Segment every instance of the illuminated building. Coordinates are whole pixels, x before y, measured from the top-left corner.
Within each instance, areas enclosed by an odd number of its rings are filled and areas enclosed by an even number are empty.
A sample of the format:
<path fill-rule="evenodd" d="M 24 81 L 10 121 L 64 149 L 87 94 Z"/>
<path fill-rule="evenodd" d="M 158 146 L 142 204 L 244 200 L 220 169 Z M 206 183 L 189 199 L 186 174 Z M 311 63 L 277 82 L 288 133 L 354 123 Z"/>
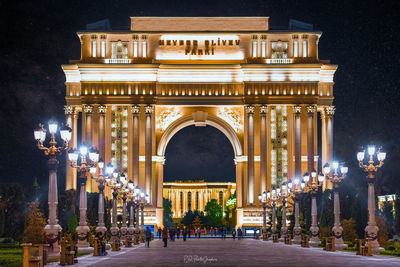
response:
<path fill-rule="evenodd" d="M 293 24 L 286 30 L 275 30 L 269 27 L 269 17 L 132 17 L 130 30 L 94 29 L 78 32 L 81 43 L 81 58 L 62 66 L 66 77 L 66 114 L 68 123 L 73 129 L 72 146 L 76 147 L 78 140 L 78 123 L 82 124 L 82 141 L 99 148 L 101 157 L 118 168 L 126 169 L 127 177 L 146 191 L 151 197 L 151 205 L 146 207 L 147 223 L 162 224 L 163 169 L 165 149 L 172 136 L 181 129 L 189 125 L 215 127 L 224 133 L 232 144 L 235 156 L 237 196 L 237 225 L 262 225 L 262 209 L 258 202 L 258 194 L 295 176 L 299 176 L 317 167 L 319 157 L 323 164 L 331 159 L 333 140 L 333 81 L 337 66 L 318 58 L 318 42 L 322 33 L 307 27 L 302 29 Z M 67 189 L 76 187 L 76 172 L 68 168 L 66 182 Z M 88 181 L 88 191 L 94 191 L 96 187 L 93 181 Z M 319 137 L 318 124 L 321 128 Z"/>

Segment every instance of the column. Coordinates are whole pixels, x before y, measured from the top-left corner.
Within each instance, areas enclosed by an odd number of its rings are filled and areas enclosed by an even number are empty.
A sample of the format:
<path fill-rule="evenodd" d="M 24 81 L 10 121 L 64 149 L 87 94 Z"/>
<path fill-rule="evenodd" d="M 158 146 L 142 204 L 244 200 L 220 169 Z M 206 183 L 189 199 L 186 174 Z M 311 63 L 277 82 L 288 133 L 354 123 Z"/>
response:
<path fill-rule="evenodd" d="M 299 244 L 301 241 L 301 227 L 299 221 L 299 196 L 300 195 L 296 194 L 294 199 L 295 201 L 295 224 L 293 230 L 294 237 L 293 238 L 293 242 Z"/>
<path fill-rule="evenodd" d="M 247 128 L 248 148 L 248 204 L 253 204 L 254 202 L 254 106 L 250 105 L 246 107 L 247 119 Z"/>
<path fill-rule="evenodd" d="M 146 35 L 142 35 L 141 37 L 142 41 L 142 57 L 145 58 L 147 57 L 147 37 Z"/>
<path fill-rule="evenodd" d="M 266 141 L 267 123 L 267 106 L 263 105 L 261 106 L 260 107 L 260 179 L 261 183 L 259 193 L 263 194 L 262 193 L 267 190 L 267 145 Z"/>
<path fill-rule="evenodd" d="M 286 212 L 286 200 L 282 200 L 282 216 L 281 221 L 282 219 L 281 234 L 281 240 L 284 241 L 287 234 L 287 230 L 286 219 L 287 221 Z"/>
<path fill-rule="evenodd" d="M 261 38 L 261 57 L 264 58 L 266 57 L 266 37 L 267 39 L 266 35 L 262 35 Z"/>
<path fill-rule="evenodd" d="M 145 185 L 146 193 L 150 196 L 150 200 L 152 198 L 151 195 L 151 189 L 152 167 L 152 116 L 154 109 L 155 108 L 151 105 L 147 105 L 145 108 Z"/>
<path fill-rule="evenodd" d="M 132 122 L 133 128 L 133 138 L 132 145 L 133 143 L 132 152 L 132 165 L 133 181 L 136 186 L 139 184 L 139 132 L 139 119 L 140 109 L 138 105 L 133 105 L 131 108 L 132 114 L 133 124 Z"/>
<path fill-rule="evenodd" d="M 99 121 L 99 134 L 98 147 L 100 154 L 100 158 L 104 160 L 105 160 L 105 117 L 107 109 L 107 106 L 103 105 L 99 105 L 98 107 Z"/>
<path fill-rule="evenodd" d="M 66 190 L 75 189 L 76 189 L 76 182 L 74 182 L 76 179 L 76 173 L 75 168 L 72 168 L 69 163 L 68 159 L 68 155 L 66 152 Z M 66 118 L 66 125 L 72 128 L 72 136 L 71 140 L 69 144 L 70 147 L 74 148 L 74 144 L 73 146 L 75 136 L 74 133 L 77 130 L 73 128 L 74 126 L 74 109 L 73 107 L 68 105 L 69 106 L 64 106 L 64 110 Z"/>
<path fill-rule="evenodd" d="M 295 135 L 295 157 L 294 155 L 295 161 L 295 176 L 301 179 L 302 175 L 301 170 L 301 110 L 301 106 L 294 106 L 293 110 L 295 115 L 295 122 L 294 120 L 295 126 L 294 125 Z"/>
<path fill-rule="evenodd" d="M 343 232 L 343 229 L 340 222 L 340 203 L 339 196 L 338 185 L 339 184 L 335 183 L 334 192 L 334 225 L 332 229 L 333 234 L 335 237 L 335 246 L 338 250 L 339 249 L 345 246 L 342 236 Z"/>
<path fill-rule="evenodd" d="M 335 107 L 333 106 L 329 106 L 325 108 L 325 125 L 326 123 L 325 129 L 326 135 L 325 148 L 326 148 L 325 155 L 326 159 L 325 157 L 326 162 L 328 162 L 332 160 L 333 156 L 333 118 L 335 111 Z M 326 181 L 326 188 L 332 188 L 332 186 L 330 181 Z"/>
<path fill-rule="evenodd" d="M 133 38 L 133 57 L 136 58 L 138 57 L 138 37 L 139 36 L 135 35 L 131 38 Z"/>
<path fill-rule="evenodd" d="M 316 110 L 315 106 L 314 105 L 310 105 L 306 107 L 307 113 L 307 157 L 308 171 L 311 175 L 311 171 L 316 168 L 314 168 L 314 118 L 314 114 Z"/>
<path fill-rule="evenodd" d="M 316 246 L 318 245 L 320 241 L 318 236 L 319 232 L 319 228 L 317 222 L 317 210 L 316 197 L 316 193 L 313 192 L 311 196 L 312 206 L 311 204 L 311 209 L 312 221 L 310 229 L 311 235 L 310 244 L 314 245 L 312 246 Z"/>
<path fill-rule="evenodd" d="M 380 250 L 380 246 L 377 239 L 379 229 L 376 223 L 375 216 L 376 209 L 375 200 L 376 196 L 375 195 L 374 183 L 374 179 L 367 179 L 368 181 L 368 215 L 369 213 L 368 220 L 368 224 L 365 229 L 366 238 L 370 238 L 371 240 L 372 250 L 374 253 Z"/>
<path fill-rule="evenodd" d="M 92 143 L 92 124 L 91 122 L 92 118 L 93 106 L 89 105 L 85 105 L 83 109 L 84 109 L 84 111 L 86 119 L 86 132 L 84 133 L 86 138 L 85 137 L 85 141 L 87 145 L 91 145 Z"/>

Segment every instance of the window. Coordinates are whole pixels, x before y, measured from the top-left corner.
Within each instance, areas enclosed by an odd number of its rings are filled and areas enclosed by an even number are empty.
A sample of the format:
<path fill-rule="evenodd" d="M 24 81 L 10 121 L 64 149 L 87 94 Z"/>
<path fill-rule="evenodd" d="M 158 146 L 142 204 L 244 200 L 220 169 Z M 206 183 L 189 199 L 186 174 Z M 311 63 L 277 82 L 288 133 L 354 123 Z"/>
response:
<path fill-rule="evenodd" d="M 219 194 L 219 203 L 222 207 L 223 205 L 223 191 L 220 191 Z"/>
<path fill-rule="evenodd" d="M 195 201 L 196 206 L 195 209 L 198 210 L 199 210 L 199 193 L 197 190 L 196 195 L 196 203 Z"/>
<path fill-rule="evenodd" d="M 298 57 L 299 56 L 298 53 L 298 47 L 299 49 L 298 45 L 298 41 L 297 37 L 293 39 L 293 55 L 294 57 Z"/>
<path fill-rule="evenodd" d="M 188 210 L 191 210 L 192 206 L 192 196 L 191 192 L 188 192 Z"/>
<path fill-rule="evenodd" d="M 93 35 L 91 40 L 92 42 L 92 56 L 94 59 L 97 55 L 96 47 L 97 49 L 96 45 L 97 47 L 96 37 L 94 36 Z"/>
<path fill-rule="evenodd" d="M 123 42 L 119 40 L 118 42 L 112 42 L 111 45 L 112 58 L 115 59 L 124 59 L 128 58 L 128 42 Z"/>
<path fill-rule="evenodd" d="M 282 59 L 287 58 L 288 54 L 288 42 L 277 41 L 271 43 L 272 53 L 272 58 L 275 59 Z"/>
<path fill-rule="evenodd" d="M 308 42 L 307 37 L 303 37 L 303 57 L 308 57 Z"/>
<path fill-rule="evenodd" d="M 182 214 L 183 212 L 183 193 L 181 190 L 180 195 L 180 208 Z"/>

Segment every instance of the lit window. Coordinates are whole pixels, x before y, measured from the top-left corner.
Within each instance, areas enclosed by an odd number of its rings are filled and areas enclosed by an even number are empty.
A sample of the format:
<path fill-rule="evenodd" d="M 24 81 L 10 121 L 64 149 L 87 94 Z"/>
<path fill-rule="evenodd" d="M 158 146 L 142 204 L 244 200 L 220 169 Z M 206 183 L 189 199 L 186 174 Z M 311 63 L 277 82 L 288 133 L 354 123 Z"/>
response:
<path fill-rule="evenodd" d="M 296 37 L 293 41 L 293 55 L 294 57 L 298 57 L 298 40 Z"/>
<path fill-rule="evenodd" d="M 223 191 L 220 191 L 219 194 L 219 203 L 222 207 L 223 205 Z"/>
<path fill-rule="evenodd" d="M 308 41 L 307 39 L 303 37 L 303 57 L 308 57 Z"/>
<path fill-rule="evenodd" d="M 112 42 L 111 45 L 112 58 L 115 59 L 124 59 L 128 58 L 128 42 L 123 42 L 119 40 L 118 42 Z"/>
<path fill-rule="evenodd" d="M 288 57 L 288 42 L 277 41 L 271 43 L 272 53 L 272 58 L 275 59 L 284 59 Z"/>
<path fill-rule="evenodd" d="M 197 190 L 196 195 L 196 210 L 199 210 L 199 193 Z"/>
<path fill-rule="evenodd" d="M 97 46 L 96 48 L 97 41 L 96 43 L 96 38 L 94 35 L 92 38 L 92 56 L 94 59 L 97 55 L 96 54 L 97 51 L 96 50 Z"/>
<path fill-rule="evenodd" d="M 188 192 L 187 198 L 188 196 L 188 203 L 187 201 L 188 205 L 188 210 L 191 210 L 192 206 L 192 196 L 191 192 Z"/>

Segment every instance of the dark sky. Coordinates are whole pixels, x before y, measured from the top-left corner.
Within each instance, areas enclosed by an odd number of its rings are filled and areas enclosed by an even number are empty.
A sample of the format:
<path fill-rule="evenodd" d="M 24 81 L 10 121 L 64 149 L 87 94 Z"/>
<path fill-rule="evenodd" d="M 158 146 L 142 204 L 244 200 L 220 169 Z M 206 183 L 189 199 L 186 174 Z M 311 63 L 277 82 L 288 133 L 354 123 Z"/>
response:
<path fill-rule="evenodd" d="M 317 29 L 324 32 L 319 43 L 320 59 L 328 59 L 339 66 L 335 79 L 335 157 L 349 164 L 353 179 L 363 179 L 363 175 L 356 166 L 355 155 L 360 146 L 370 143 L 381 144 L 388 154 L 378 191 L 385 192 L 400 191 L 399 169 L 400 163 L 400 116 L 399 107 L 400 99 L 399 84 L 400 58 L 399 50 L 400 38 L 399 19 L 400 1 L 287 1 L 238 0 L 222 1 L 213 0 L 193 1 L 151 1 L 107 1 L 101 0 L 91 1 L 73 0 L 65 1 L 53 0 L 29 1 L 0 1 L 0 27 L 2 35 L 0 45 L 0 86 L 2 103 L 0 107 L 0 180 L 7 182 L 21 182 L 30 185 L 36 176 L 43 187 L 47 181 L 44 156 L 34 148 L 32 131 L 38 121 L 48 121 L 52 116 L 62 122 L 65 90 L 64 75 L 60 67 L 71 59 L 78 59 L 80 55 L 80 44 L 75 32 L 85 28 L 86 24 L 106 18 L 110 19 L 112 26 L 129 26 L 129 16 L 270 16 L 270 25 L 285 26 L 290 18 L 314 24 Z M 167 168 L 168 176 L 204 176 L 196 173 L 188 174 L 184 163 L 174 175 Z M 223 177 L 231 177 L 228 168 L 226 173 L 217 174 Z M 168 156 L 167 163 L 173 165 L 173 156 Z M 226 155 L 219 153 L 221 163 Z M 62 165 L 59 172 L 63 172 Z"/>

